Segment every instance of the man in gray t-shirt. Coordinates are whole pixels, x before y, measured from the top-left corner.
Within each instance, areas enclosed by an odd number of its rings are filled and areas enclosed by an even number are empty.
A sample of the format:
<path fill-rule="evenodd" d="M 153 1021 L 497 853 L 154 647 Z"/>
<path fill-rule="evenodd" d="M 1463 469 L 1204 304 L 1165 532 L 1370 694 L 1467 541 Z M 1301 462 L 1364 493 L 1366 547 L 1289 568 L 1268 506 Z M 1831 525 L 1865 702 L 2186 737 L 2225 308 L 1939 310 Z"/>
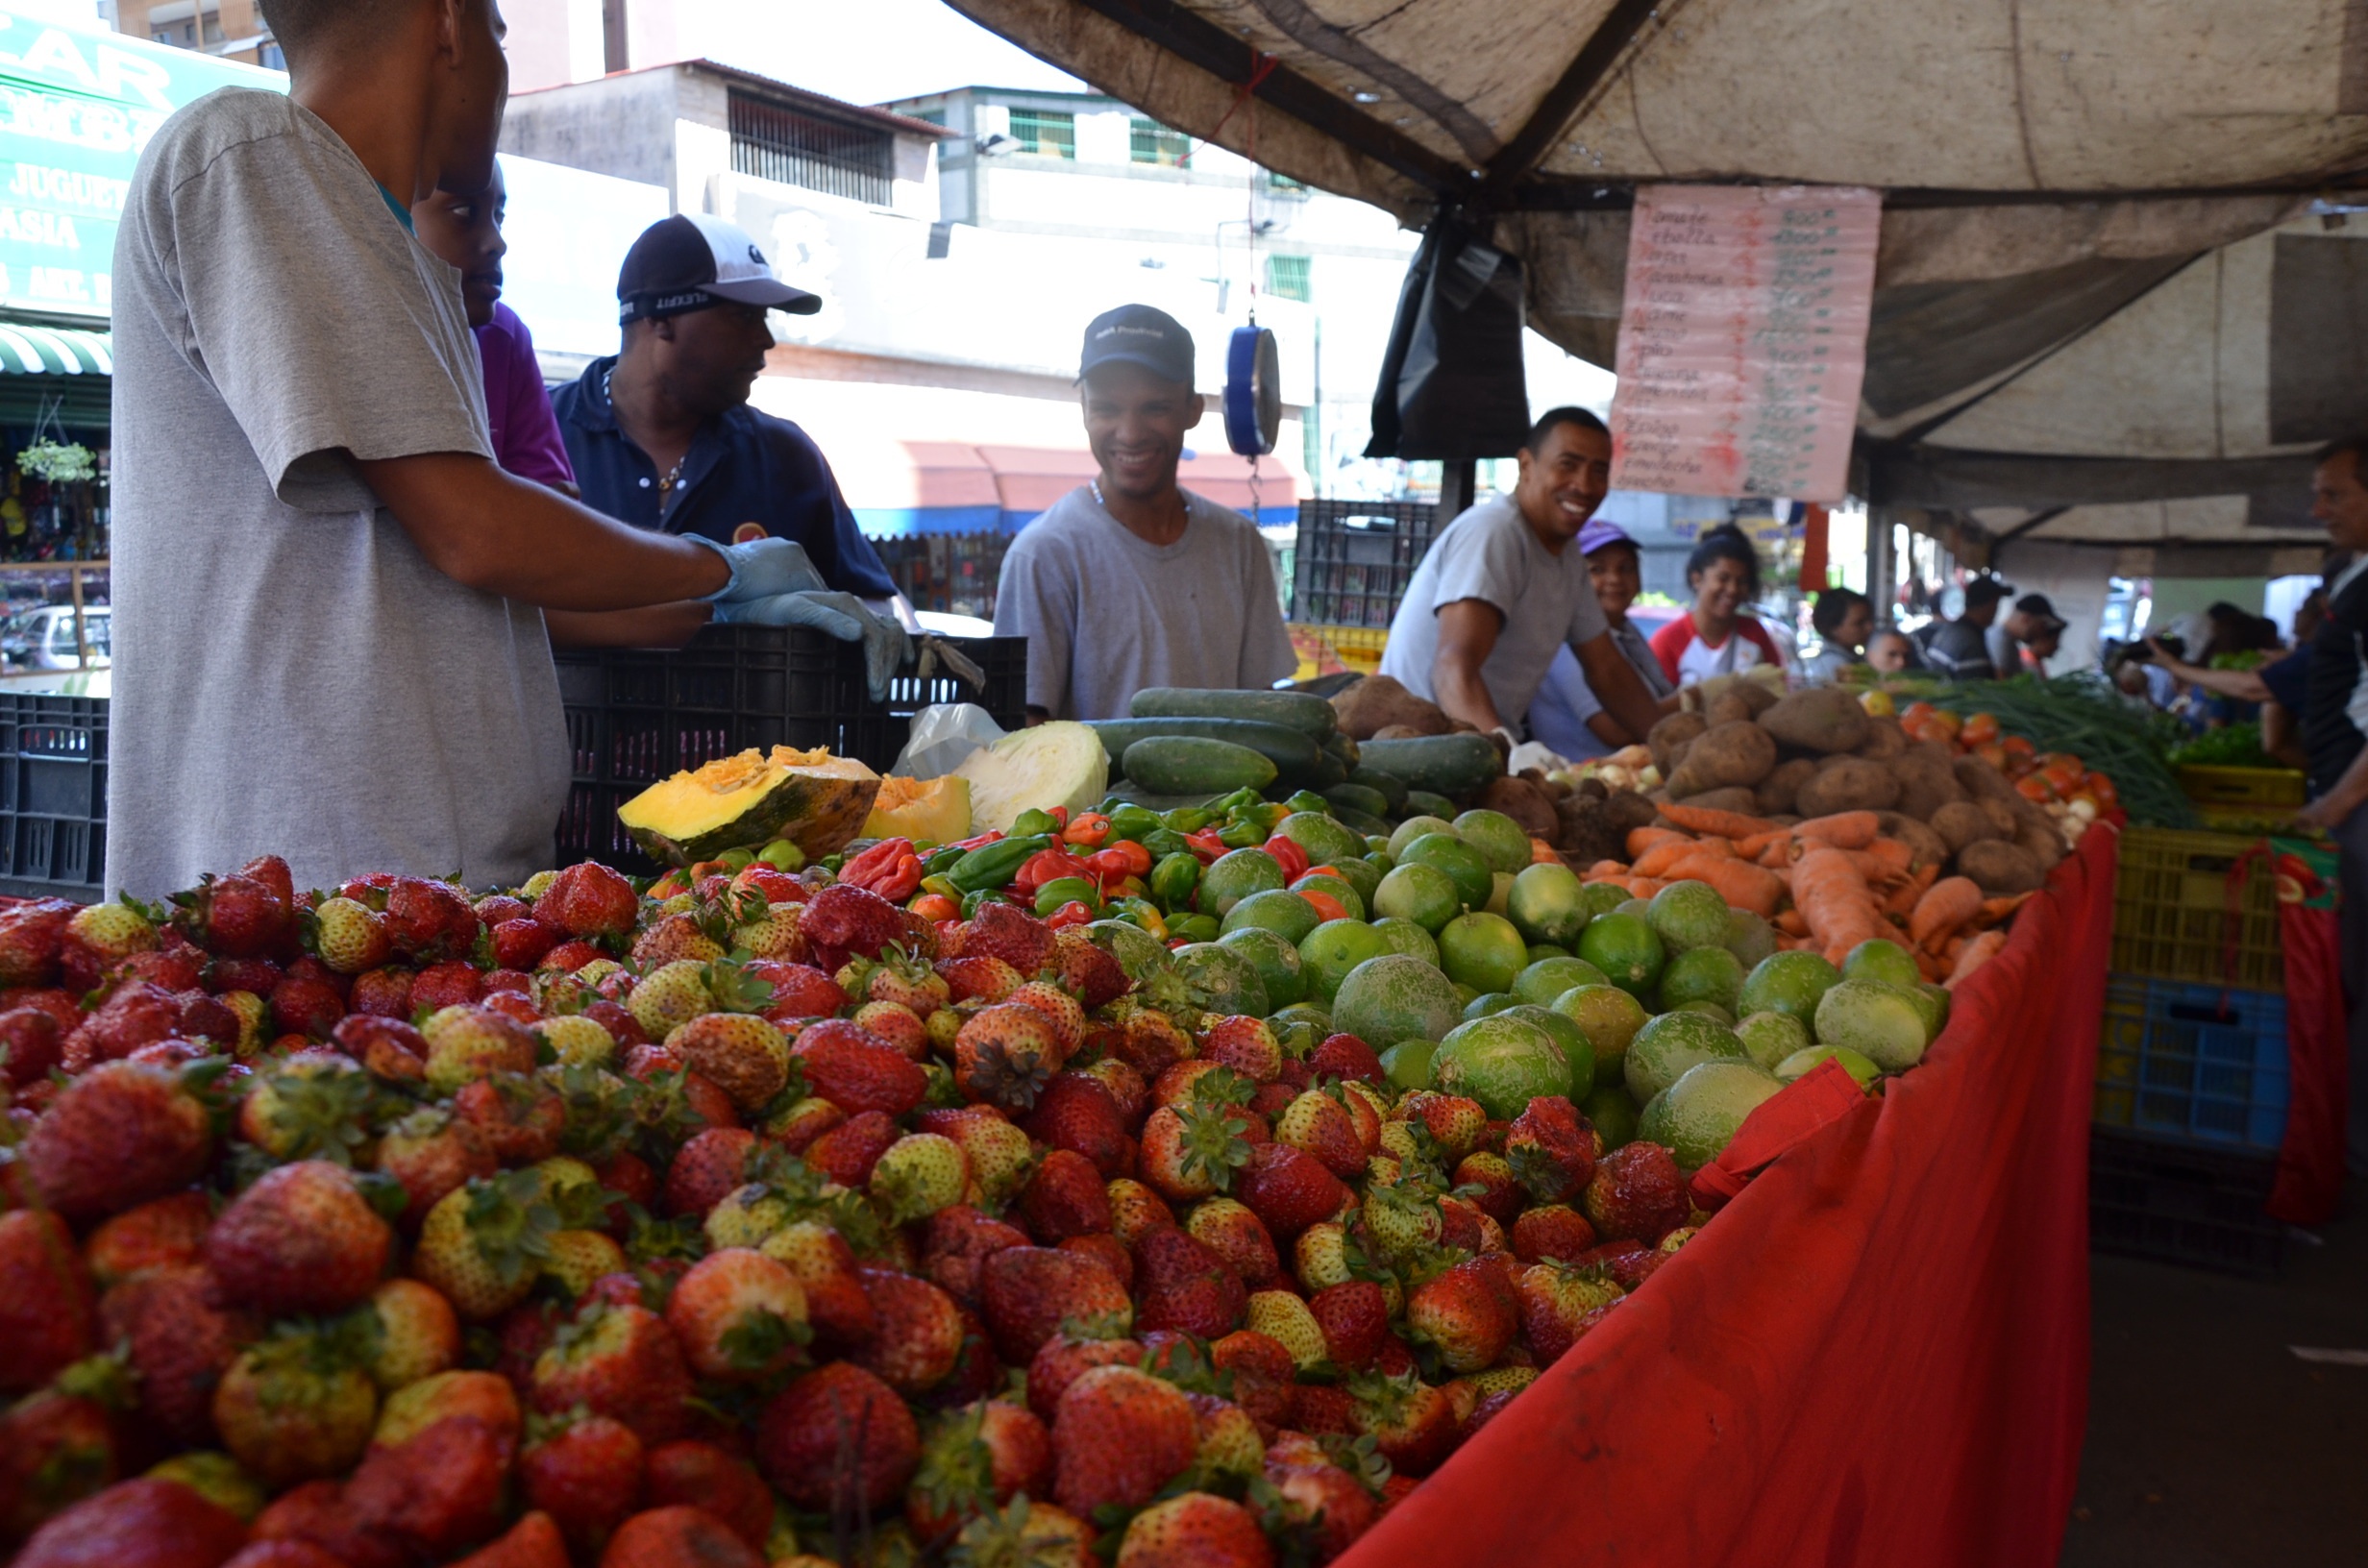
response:
<path fill-rule="evenodd" d="M 1492 497 L 1460 515 L 1436 538 L 1413 576 L 1390 630 L 1380 672 L 1483 731 L 1501 731 L 1509 745 L 1560 648 L 1569 646 L 1595 698 L 1630 734 L 1645 734 L 1668 705 L 1657 699 L 1614 645 L 1591 581 L 1586 556 L 1572 545 L 1607 492 L 1611 439 L 1600 419 L 1582 408 L 1557 408 L 1542 417 L 1518 455 L 1519 479 L 1513 495 Z"/>
<path fill-rule="evenodd" d="M 1176 479 L 1185 433 L 1199 422 L 1204 404 L 1194 386 L 1193 339 L 1174 319 L 1147 306 L 1130 306 L 1106 313 L 1089 326 L 1080 375 L 1089 444 L 1102 471 L 1094 482 L 1065 497 L 1022 531 L 1005 556 L 998 588 L 995 631 L 1029 638 L 1027 698 L 1031 720 L 1125 717 L 1132 693 L 1147 686 L 1265 689 L 1294 674 L 1297 662 L 1285 628 L 1264 543 L 1251 521 L 1180 488 Z"/>
<path fill-rule="evenodd" d="M 640 533 L 500 471 L 491 460 L 481 372 L 456 272 L 408 233 L 408 206 L 441 188 L 470 195 L 488 184 L 507 77 L 492 0 L 269 0 L 266 12 L 292 68 L 292 95 L 226 88 L 182 110 L 156 133 L 130 184 L 113 262 L 113 681 L 108 806 L 110 888 L 155 897 L 269 852 L 285 856 L 301 889 L 373 870 L 507 884 L 549 863 L 571 760 L 540 607 L 597 610 L 705 599 L 728 620 L 780 592 L 800 552 L 784 540 L 734 548 Z"/>

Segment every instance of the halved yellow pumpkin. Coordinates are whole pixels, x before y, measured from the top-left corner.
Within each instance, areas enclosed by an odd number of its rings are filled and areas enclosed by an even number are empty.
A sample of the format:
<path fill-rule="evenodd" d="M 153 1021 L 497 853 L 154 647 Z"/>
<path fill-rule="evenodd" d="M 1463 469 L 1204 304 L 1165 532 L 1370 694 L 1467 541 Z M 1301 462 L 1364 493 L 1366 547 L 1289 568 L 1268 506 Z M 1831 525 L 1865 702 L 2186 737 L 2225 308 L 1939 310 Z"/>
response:
<path fill-rule="evenodd" d="M 925 780 L 893 775 L 883 778 L 860 836 L 870 838 L 904 837 L 918 843 L 949 844 L 973 836 L 970 781 L 955 774 Z"/>
<path fill-rule="evenodd" d="M 826 748 L 802 752 L 778 746 L 769 753 L 752 749 L 671 776 L 619 807 L 618 819 L 644 850 L 664 863 L 684 866 L 713 859 L 728 848 L 757 846 L 783 837 L 794 843 L 811 859 L 834 853 L 856 836 L 880 786 L 879 776 L 858 760 L 832 756 Z"/>

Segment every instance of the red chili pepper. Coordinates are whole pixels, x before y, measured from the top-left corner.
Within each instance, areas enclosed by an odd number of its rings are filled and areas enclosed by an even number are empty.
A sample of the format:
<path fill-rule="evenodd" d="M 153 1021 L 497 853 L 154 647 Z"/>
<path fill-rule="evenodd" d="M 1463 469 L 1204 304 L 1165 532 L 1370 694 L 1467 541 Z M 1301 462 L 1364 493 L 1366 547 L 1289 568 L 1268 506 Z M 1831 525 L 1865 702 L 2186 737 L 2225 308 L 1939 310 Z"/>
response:
<path fill-rule="evenodd" d="M 894 902 L 910 897 L 918 888 L 924 870 L 910 840 L 900 838 L 887 840 L 843 864 L 838 879 L 842 884 L 863 888 Z"/>
<path fill-rule="evenodd" d="M 1070 821 L 1070 813 L 1068 807 L 1056 805 L 1048 809 L 1048 813 L 1057 824 L 1065 828 Z"/>
<path fill-rule="evenodd" d="M 1003 839 L 1006 835 L 1000 830 L 994 830 L 984 834 L 948 846 L 967 850 L 977 848 Z"/>
<path fill-rule="evenodd" d="M 1098 849 L 1106 840 L 1110 831 L 1110 823 L 1107 817 L 1091 813 L 1079 817 L 1076 821 L 1067 825 L 1061 835 L 1062 842 L 1074 845 Z"/>
<path fill-rule="evenodd" d="M 1347 918 L 1345 909 L 1333 895 L 1319 890 L 1311 889 L 1302 891 L 1300 894 L 1318 913 L 1324 921 Z"/>
<path fill-rule="evenodd" d="M 1199 832 L 1184 835 L 1194 853 L 1206 866 L 1230 851 L 1214 829 L 1204 829 Z"/>
<path fill-rule="evenodd" d="M 1090 923 L 1095 918 L 1092 909 L 1081 901 L 1073 900 L 1057 909 L 1044 923 L 1055 930 Z"/>
<path fill-rule="evenodd" d="M 1014 875 L 1010 887 L 1030 894 L 1047 883 L 1065 876 L 1091 877 L 1095 874 L 1087 863 L 1058 847 L 1048 847 L 1025 861 Z"/>
<path fill-rule="evenodd" d="M 1294 841 L 1278 834 L 1270 838 L 1262 847 L 1281 865 L 1287 883 L 1295 881 L 1307 872 L 1310 863 L 1306 850 Z"/>
<path fill-rule="evenodd" d="M 1087 858 L 1086 863 L 1106 895 L 1129 878 L 1141 876 L 1150 869 L 1148 853 L 1138 844 L 1122 842 Z"/>
<path fill-rule="evenodd" d="M 959 905 L 953 900 L 941 894 L 932 894 L 915 899 L 908 907 L 911 913 L 934 923 L 956 919 L 959 914 Z"/>

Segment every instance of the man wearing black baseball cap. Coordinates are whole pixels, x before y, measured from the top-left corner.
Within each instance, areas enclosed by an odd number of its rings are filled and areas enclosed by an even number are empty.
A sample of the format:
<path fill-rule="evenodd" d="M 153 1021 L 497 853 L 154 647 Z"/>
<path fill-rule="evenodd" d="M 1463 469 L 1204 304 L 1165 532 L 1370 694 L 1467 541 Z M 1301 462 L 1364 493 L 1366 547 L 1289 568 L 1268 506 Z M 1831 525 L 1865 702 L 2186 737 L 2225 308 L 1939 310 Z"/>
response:
<path fill-rule="evenodd" d="M 652 225 L 628 253 L 618 284 L 623 340 L 621 355 L 597 360 L 553 402 L 586 505 L 643 529 L 718 541 L 771 536 L 801 545 L 813 565 L 812 592 L 777 603 L 781 617 L 866 644 L 876 693 L 905 653 L 905 640 L 893 613 L 864 615 L 863 600 L 889 611 L 896 588 L 874 548 L 861 534 L 823 453 L 800 427 L 753 408 L 747 400 L 774 340 L 768 311 L 812 314 L 821 299 L 779 280 L 753 240 L 736 226 L 708 214 L 681 213 Z M 680 641 L 704 621 L 693 606 L 598 624 L 570 621 L 554 628 L 572 641 Z"/>
<path fill-rule="evenodd" d="M 1254 522 L 1179 487 L 1176 478 L 1187 433 L 1201 420 L 1204 404 L 1195 385 L 1195 345 L 1186 328 L 1163 311 L 1136 304 L 1103 313 L 1086 329 L 1079 379 L 1085 429 L 1099 474 L 1024 527 L 1005 556 L 997 597 L 996 632 L 1029 638 L 1027 698 L 1030 720 L 1123 718 L 1134 691 L 1149 686 L 1262 689 L 1293 674 L 1297 664 L 1279 609 L 1272 570 Z"/>
<path fill-rule="evenodd" d="M 2051 655 L 2067 623 L 2054 611 L 2051 600 L 2044 595 L 2031 592 L 2015 600 L 2006 614 L 1999 617 L 1986 632 L 1986 639 L 1992 665 L 2001 679 L 2025 672 L 2024 649 L 2029 648 L 2041 659 Z"/>

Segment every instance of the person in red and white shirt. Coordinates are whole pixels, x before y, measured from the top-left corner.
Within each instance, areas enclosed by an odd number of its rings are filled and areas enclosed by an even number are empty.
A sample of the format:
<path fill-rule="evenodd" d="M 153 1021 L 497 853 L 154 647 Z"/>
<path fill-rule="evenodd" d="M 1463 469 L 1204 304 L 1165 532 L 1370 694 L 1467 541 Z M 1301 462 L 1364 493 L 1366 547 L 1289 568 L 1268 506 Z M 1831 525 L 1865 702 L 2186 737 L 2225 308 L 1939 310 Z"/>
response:
<path fill-rule="evenodd" d="M 1688 585 L 1696 597 L 1689 613 L 1665 625 L 1649 643 L 1664 673 L 1678 686 L 1695 685 L 1713 676 L 1745 671 L 1761 664 L 1781 664 L 1781 657 L 1769 633 L 1744 607 L 1759 596 L 1759 562 L 1749 538 L 1731 523 L 1710 530 L 1698 541 L 1687 563 Z"/>

